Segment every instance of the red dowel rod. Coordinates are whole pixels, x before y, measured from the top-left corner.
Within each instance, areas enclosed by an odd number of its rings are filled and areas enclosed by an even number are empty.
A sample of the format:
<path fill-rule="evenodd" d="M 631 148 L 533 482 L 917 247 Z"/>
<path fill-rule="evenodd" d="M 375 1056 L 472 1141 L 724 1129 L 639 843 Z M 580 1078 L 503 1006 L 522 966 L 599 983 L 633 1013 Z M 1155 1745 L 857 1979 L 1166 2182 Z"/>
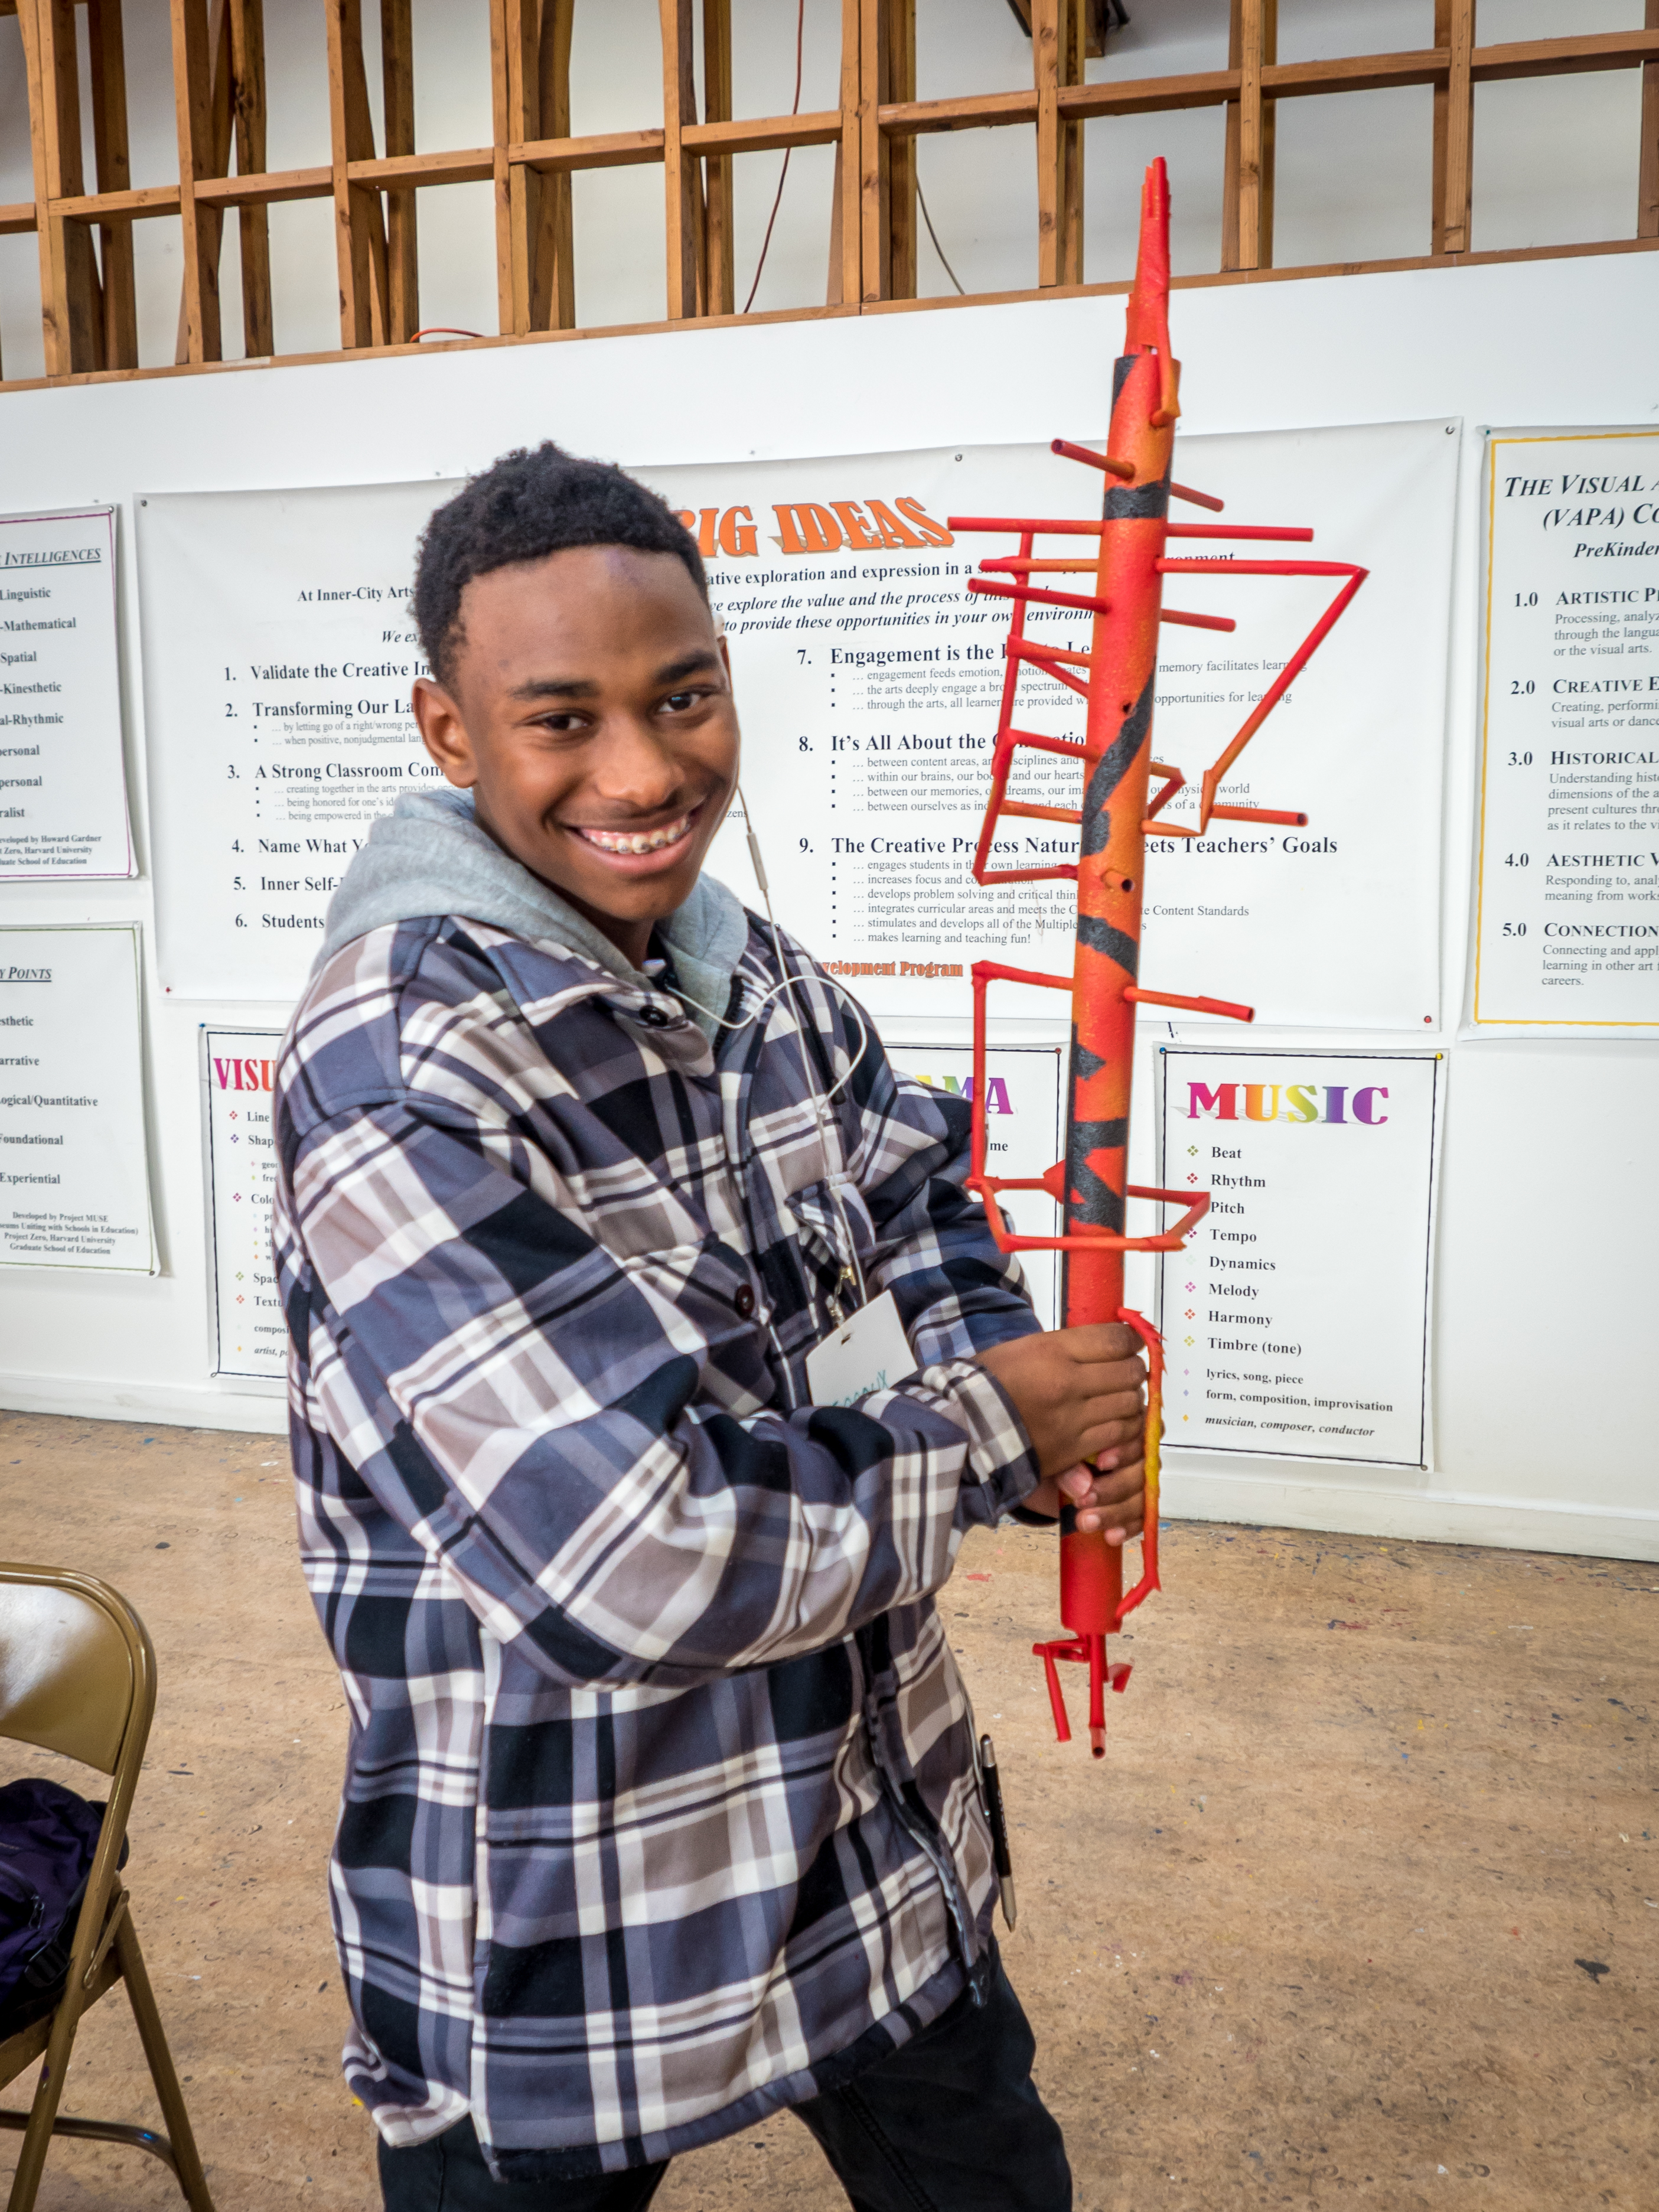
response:
<path fill-rule="evenodd" d="M 1056 437 L 1051 441 L 1051 450 L 1057 455 L 1089 465 L 1125 481 L 1132 481 L 1136 471 L 1133 464 Z"/>
<path fill-rule="evenodd" d="M 1253 1023 L 1255 1008 L 1237 1003 L 1224 1001 L 1202 996 L 1189 996 L 1170 994 L 1129 986 L 1125 988 L 1122 996 L 1132 1001 L 1206 1013 Z"/>

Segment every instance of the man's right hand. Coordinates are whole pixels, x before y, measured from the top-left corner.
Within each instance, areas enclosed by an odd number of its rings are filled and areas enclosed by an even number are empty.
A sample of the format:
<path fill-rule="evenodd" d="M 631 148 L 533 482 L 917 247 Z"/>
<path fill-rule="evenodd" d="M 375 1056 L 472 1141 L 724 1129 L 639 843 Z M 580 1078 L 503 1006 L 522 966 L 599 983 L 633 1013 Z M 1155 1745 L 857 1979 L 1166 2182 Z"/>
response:
<path fill-rule="evenodd" d="M 1036 1495 L 1025 1501 L 1041 1510 L 1058 1509 L 1061 1496 L 1087 1510 L 1087 1523 L 1137 1534 L 1139 1520 L 1139 1484 L 1127 1482 L 1133 1501 L 1118 1497 L 1132 1473 L 1139 1474 L 1144 1442 L 1146 1373 L 1140 1340 L 1126 1325 L 1103 1323 L 1033 1335 L 991 1348 L 976 1357 L 1012 1401 L 1030 1438 L 1047 1493 L 1059 1477 L 1071 1477 L 1053 1500 Z M 1123 1475 L 1115 1485 L 1096 1486 L 1086 1480 L 1084 1462 L 1107 1472 L 1121 1469 Z M 1088 1508 L 1109 1505 L 1099 1516 Z"/>

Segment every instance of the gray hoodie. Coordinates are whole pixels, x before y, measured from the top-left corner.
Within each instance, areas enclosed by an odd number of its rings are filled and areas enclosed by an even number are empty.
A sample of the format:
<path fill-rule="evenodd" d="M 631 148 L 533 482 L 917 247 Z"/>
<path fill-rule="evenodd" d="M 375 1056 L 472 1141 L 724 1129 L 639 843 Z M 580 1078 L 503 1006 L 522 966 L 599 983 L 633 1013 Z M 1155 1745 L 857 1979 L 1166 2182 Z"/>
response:
<path fill-rule="evenodd" d="M 399 796 L 392 812 L 374 823 L 331 901 L 319 965 L 351 940 L 386 924 L 437 915 L 473 919 L 542 945 L 562 947 L 623 980 L 649 989 L 660 987 L 631 966 L 619 948 L 542 880 L 508 855 L 476 821 L 471 795 L 447 787 Z M 732 976 L 746 941 L 748 923 L 743 905 L 726 885 L 705 873 L 687 901 L 659 927 L 694 1018 L 713 1043 L 717 1028 L 708 1011 L 723 1015 L 729 1001 Z"/>

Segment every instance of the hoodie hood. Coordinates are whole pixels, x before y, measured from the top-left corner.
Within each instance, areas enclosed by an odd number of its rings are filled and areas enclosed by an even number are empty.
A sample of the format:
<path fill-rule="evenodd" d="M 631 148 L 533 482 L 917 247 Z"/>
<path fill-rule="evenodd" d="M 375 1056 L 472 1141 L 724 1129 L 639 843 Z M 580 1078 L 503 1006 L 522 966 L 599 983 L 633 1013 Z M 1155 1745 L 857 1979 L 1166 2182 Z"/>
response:
<path fill-rule="evenodd" d="M 661 989 L 659 981 L 633 967 L 616 945 L 546 884 L 508 855 L 477 823 L 471 793 L 447 787 L 441 790 L 402 794 L 391 814 L 377 820 L 345 872 L 328 908 L 319 964 L 355 939 L 388 924 L 434 915 L 454 915 L 485 923 L 540 945 L 563 948 L 643 990 Z M 687 1009 L 712 1043 L 717 1026 L 706 1008 L 723 1016 L 730 999 L 732 977 L 747 941 L 748 917 L 733 892 L 705 873 L 684 905 L 659 925 L 679 984 L 696 1004 Z"/>

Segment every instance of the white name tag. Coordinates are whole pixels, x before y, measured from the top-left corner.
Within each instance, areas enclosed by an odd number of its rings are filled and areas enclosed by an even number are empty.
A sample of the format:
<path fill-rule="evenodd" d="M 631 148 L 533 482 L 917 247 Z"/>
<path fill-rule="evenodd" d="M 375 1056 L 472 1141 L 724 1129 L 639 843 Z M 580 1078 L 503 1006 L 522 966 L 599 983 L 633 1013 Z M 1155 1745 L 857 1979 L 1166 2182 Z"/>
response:
<path fill-rule="evenodd" d="M 821 1407 L 846 1406 L 874 1391 L 891 1388 L 918 1373 L 917 1364 L 904 1332 L 892 1292 L 889 1290 L 853 1314 L 837 1330 L 808 1353 L 805 1367 L 813 1404 Z"/>

